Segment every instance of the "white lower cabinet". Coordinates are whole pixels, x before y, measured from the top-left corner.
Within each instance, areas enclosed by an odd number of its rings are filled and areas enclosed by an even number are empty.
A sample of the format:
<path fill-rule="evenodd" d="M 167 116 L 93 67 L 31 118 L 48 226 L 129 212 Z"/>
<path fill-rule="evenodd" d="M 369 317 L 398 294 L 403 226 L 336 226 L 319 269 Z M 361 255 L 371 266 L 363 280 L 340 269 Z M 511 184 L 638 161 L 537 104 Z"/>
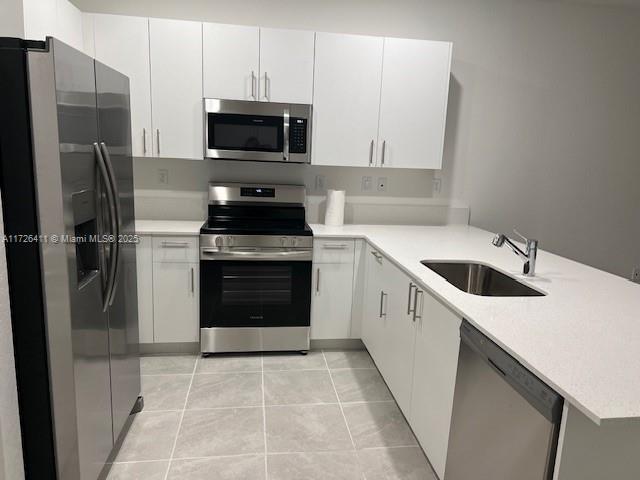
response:
<path fill-rule="evenodd" d="M 345 339 L 350 337 L 353 277 L 353 263 L 349 264 L 318 264 L 314 266 L 312 283 L 311 334 L 311 339 Z"/>
<path fill-rule="evenodd" d="M 199 273 L 199 263 L 154 262 L 153 267 L 154 336 L 154 343 L 197 342 L 199 338 L 198 309 L 198 290 L 197 286 Z"/>
<path fill-rule="evenodd" d="M 192 236 L 141 235 L 140 240 L 136 247 L 136 263 L 138 296 L 139 342 L 143 344 L 164 343 L 191 343 L 199 341 L 199 282 L 198 237 Z"/>
<path fill-rule="evenodd" d="M 312 278 L 311 322 L 311 338 L 315 340 L 338 339 L 345 339 L 350 338 L 351 334 L 354 268 L 354 259 L 355 241 L 350 239 L 333 241 L 333 240 L 314 240 L 314 252 Z"/>
<path fill-rule="evenodd" d="M 136 246 L 137 293 L 138 301 L 139 343 L 154 343 L 153 295 L 153 269 L 152 238 L 150 235 L 140 236 L 139 242 Z"/>
<path fill-rule="evenodd" d="M 362 339 L 399 406 L 405 415 L 440 479 L 444 477 L 459 348 L 459 328 L 462 320 L 422 289 L 408 276 L 370 245 L 366 245 L 367 252 L 366 279 L 362 328 Z"/>
<path fill-rule="evenodd" d="M 411 407 L 408 419 L 420 443 L 440 479 L 445 478 L 445 469 L 458 359 L 460 342 L 459 331 L 461 319 L 426 292 L 422 294 L 423 304 L 418 306 L 418 316 L 423 317 L 416 322 L 415 350 Z"/>

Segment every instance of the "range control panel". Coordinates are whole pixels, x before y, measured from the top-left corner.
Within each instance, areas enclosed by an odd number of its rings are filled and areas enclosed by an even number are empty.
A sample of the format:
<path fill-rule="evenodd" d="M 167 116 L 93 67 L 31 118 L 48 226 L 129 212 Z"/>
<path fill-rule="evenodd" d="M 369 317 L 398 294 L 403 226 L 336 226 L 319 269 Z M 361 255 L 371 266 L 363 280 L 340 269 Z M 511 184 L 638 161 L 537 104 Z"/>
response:
<path fill-rule="evenodd" d="M 307 153 L 307 132 L 308 120 L 304 118 L 298 118 L 292 117 L 290 120 L 289 145 L 289 152 L 303 154 Z"/>

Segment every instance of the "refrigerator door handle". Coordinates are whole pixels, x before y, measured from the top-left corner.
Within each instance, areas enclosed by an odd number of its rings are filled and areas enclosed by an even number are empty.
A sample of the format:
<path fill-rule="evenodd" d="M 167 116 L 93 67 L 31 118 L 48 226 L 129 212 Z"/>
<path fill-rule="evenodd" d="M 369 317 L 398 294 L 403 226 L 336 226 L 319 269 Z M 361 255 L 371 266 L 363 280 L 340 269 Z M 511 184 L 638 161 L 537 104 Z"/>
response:
<path fill-rule="evenodd" d="M 111 289 L 108 298 L 108 306 L 112 305 L 117 286 L 120 258 L 120 241 L 119 243 L 121 228 L 121 215 L 119 197 L 119 193 L 113 167 L 108 149 L 105 143 L 101 141 L 100 148 L 104 157 L 106 169 L 111 186 L 113 207 L 115 212 L 115 229 L 112 231 L 115 237 L 112 244 L 115 258 L 113 272 L 113 280 L 111 284 Z"/>
<path fill-rule="evenodd" d="M 98 170 L 103 181 L 104 181 L 109 213 L 109 218 L 111 234 L 115 234 L 117 227 L 117 223 L 114 198 L 113 197 L 113 191 L 105 161 L 100 146 L 96 143 L 93 144 L 95 156 L 97 160 Z M 116 266 L 116 255 L 114 249 L 111 249 L 108 264 L 107 283 L 104 289 L 103 296 L 103 311 L 106 311 L 109 305 L 110 295 L 113 288 L 113 284 L 115 280 Z"/>

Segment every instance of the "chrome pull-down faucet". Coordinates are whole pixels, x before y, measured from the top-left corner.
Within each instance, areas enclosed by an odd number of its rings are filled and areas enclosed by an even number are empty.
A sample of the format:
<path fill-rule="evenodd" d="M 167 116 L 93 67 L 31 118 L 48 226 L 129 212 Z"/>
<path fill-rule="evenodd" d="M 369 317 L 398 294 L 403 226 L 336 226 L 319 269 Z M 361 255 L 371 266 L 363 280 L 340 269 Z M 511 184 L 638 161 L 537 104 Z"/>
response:
<path fill-rule="evenodd" d="M 512 241 L 505 234 L 496 234 L 492 241 L 493 245 L 497 247 L 501 247 L 505 244 L 524 262 L 523 271 L 523 275 L 531 277 L 535 275 L 535 270 L 538 244 L 538 240 L 528 239 L 515 230 L 513 231 L 525 241 L 525 251 L 523 251 Z"/>

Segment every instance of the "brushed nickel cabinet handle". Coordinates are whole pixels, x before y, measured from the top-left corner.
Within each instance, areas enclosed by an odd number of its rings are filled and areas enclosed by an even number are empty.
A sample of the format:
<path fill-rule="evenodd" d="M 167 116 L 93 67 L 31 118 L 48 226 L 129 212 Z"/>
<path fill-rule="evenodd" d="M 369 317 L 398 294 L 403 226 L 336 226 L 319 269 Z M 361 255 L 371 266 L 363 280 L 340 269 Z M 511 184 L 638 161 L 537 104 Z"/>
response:
<path fill-rule="evenodd" d="M 255 92 L 256 88 L 255 73 L 252 69 L 251 74 L 251 97 L 253 100 L 257 100 Z"/>
<path fill-rule="evenodd" d="M 320 291 L 320 269 L 318 266 L 316 276 L 316 293 L 319 293 Z"/>
<path fill-rule="evenodd" d="M 415 306 L 413 312 L 411 309 L 411 304 L 412 292 L 414 288 L 417 289 L 417 287 L 414 283 L 410 282 L 409 285 L 408 297 L 407 310 L 407 315 L 411 315 L 410 314 L 415 312 Z"/>
<path fill-rule="evenodd" d="M 383 143 L 382 147 L 381 164 L 383 166 L 385 165 L 385 161 L 386 145 L 386 140 L 384 140 Z"/>
<path fill-rule="evenodd" d="M 374 144 L 374 140 L 372 139 L 370 143 L 369 160 L 369 166 L 372 166 L 373 164 L 373 158 Z"/>
<path fill-rule="evenodd" d="M 165 248 L 185 248 L 189 246 L 189 242 L 168 241 L 161 241 L 161 246 Z"/>
<path fill-rule="evenodd" d="M 424 293 L 422 290 L 421 290 L 416 289 L 416 293 L 414 298 L 413 311 L 413 319 L 414 323 L 417 319 L 422 320 L 423 297 Z M 417 309 L 418 301 L 418 297 L 420 294 L 420 315 L 418 315 L 418 307 Z"/>
<path fill-rule="evenodd" d="M 159 156 L 161 154 L 160 145 L 160 132 L 158 128 L 157 131 L 157 152 Z"/>
<path fill-rule="evenodd" d="M 191 293 L 194 294 L 195 286 L 194 272 L 194 268 L 192 266 L 190 270 L 191 278 Z"/>
<path fill-rule="evenodd" d="M 387 298 L 387 294 L 383 291 L 381 291 L 380 300 L 379 318 L 383 318 L 382 317 L 387 315 L 386 309 L 386 307 L 384 312 L 383 313 L 383 308 L 385 301 L 386 296 Z"/>
<path fill-rule="evenodd" d="M 145 155 L 147 154 L 146 139 L 146 128 L 143 128 L 143 154 Z"/>

